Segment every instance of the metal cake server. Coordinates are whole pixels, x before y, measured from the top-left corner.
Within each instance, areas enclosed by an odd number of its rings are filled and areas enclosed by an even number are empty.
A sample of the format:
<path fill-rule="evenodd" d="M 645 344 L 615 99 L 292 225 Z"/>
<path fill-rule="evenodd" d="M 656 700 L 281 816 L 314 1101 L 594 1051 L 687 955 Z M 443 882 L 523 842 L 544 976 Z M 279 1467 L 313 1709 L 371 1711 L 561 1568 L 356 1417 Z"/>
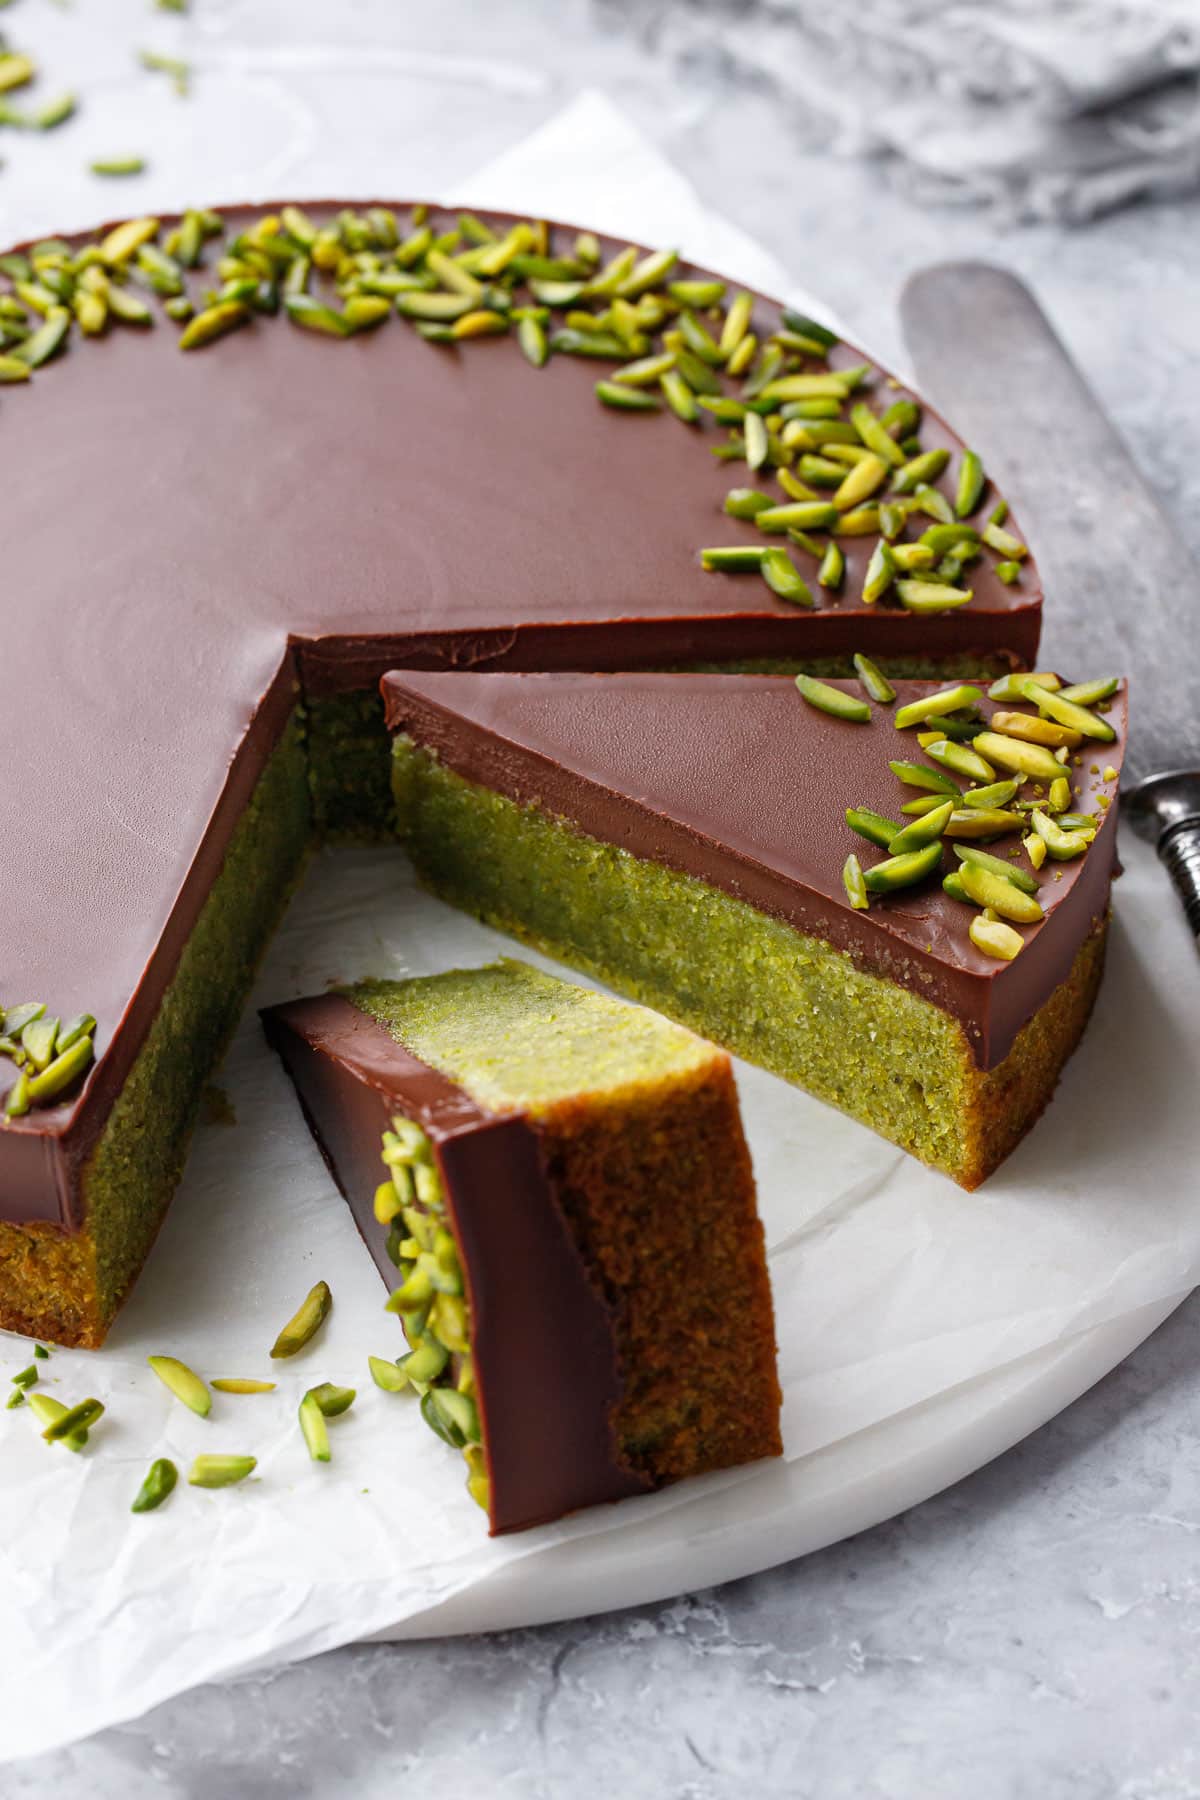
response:
<path fill-rule="evenodd" d="M 1137 833 L 1153 843 L 1172 878 L 1200 948 L 1200 570 L 1030 290 L 1014 274 L 985 263 L 937 264 L 910 277 L 900 299 L 901 322 L 920 386 L 979 453 L 1013 503 L 1020 523 L 1035 545 L 1048 598 L 1042 665 L 1075 669 L 1097 662 L 1129 676 L 1135 712 L 1124 767 L 1123 812 Z"/>

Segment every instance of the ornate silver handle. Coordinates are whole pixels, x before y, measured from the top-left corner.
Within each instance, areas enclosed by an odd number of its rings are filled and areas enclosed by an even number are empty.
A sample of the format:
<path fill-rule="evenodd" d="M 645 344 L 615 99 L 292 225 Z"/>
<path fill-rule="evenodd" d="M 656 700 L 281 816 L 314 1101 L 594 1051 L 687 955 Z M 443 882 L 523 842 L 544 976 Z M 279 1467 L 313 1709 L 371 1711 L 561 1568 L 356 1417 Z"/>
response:
<path fill-rule="evenodd" d="M 1139 835 L 1152 843 L 1166 868 L 1182 904 L 1198 948 L 1200 944 L 1200 771 L 1169 771 L 1147 778 L 1122 797 L 1123 812 Z"/>
<path fill-rule="evenodd" d="M 1157 847 L 1158 855 L 1166 868 L 1181 900 L 1191 929 L 1200 947 L 1200 820 L 1182 822 L 1162 835 Z"/>

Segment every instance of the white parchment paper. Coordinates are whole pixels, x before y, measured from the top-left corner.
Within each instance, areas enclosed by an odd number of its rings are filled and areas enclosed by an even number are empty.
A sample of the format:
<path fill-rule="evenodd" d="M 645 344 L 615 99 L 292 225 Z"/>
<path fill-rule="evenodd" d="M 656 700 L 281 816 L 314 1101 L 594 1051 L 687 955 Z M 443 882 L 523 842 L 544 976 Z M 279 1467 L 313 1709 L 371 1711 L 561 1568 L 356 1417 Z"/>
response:
<path fill-rule="evenodd" d="M 140 1713 L 190 1684 L 384 1632 L 524 1560 L 531 1578 L 548 1547 L 618 1533 L 633 1547 L 641 1524 L 686 1503 L 689 1486 L 494 1543 L 462 1486 L 462 1462 L 433 1442 L 409 1400 L 374 1390 L 365 1359 L 402 1348 L 377 1275 L 302 1123 L 291 1088 L 261 1039 L 255 1007 L 366 973 L 404 975 L 483 961 L 513 946 L 416 890 L 399 850 L 331 852 L 318 857 L 272 946 L 221 1077 L 237 1122 L 201 1126 L 184 1181 L 143 1278 L 103 1354 L 57 1352 L 42 1368 L 44 1389 L 71 1402 L 94 1393 L 109 1409 L 84 1457 L 42 1444 L 27 1409 L 0 1413 L 0 1759 L 32 1755 Z M 1110 970 L 1095 1020 L 1048 1117 L 982 1192 L 969 1197 L 848 1121 L 760 1071 L 739 1066 L 739 1085 L 758 1176 L 778 1318 L 788 1460 L 800 1460 L 1040 1350 L 1192 1287 L 1200 1261 L 1197 969 L 1181 914 L 1153 857 L 1132 843 L 1118 893 Z M 602 100 L 586 98 L 468 186 L 471 201 L 574 217 L 649 241 L 669 241 L 768 290 L 786 285 L 768 256 L 701 208 L 691 191 Z M 199 1450 L 255 1453 L 256 1478 L 216 1494 L 181 1488 L 158 1514 L 134 1519 L 127 1508 L 152 1457 L 169 1454 L 184 1470 Z M 177 1354 L 205 1375 L 274 1376 L 279 1391 L 260 1398 L 218 1397 L 206 1422 L 174 1402 L 145 1366 L 151 1353 Z M 357 1386 L 357 1406 L 331 1426 L 333 1464 L 310 1463 L 294 1416 L 302 1390 L 323 1378 Z M 336 1301 L 329 1325 L 296 1361 L 272 1367 L 266 1353 L 278 1327 L 318 1277 L 330 1282 Z M 722 1476 L 732 1532 L 762 1471 Z M 10 1374 L 29 1360 L 25 1341 L 0 1336 L 0 1370 Z"/>

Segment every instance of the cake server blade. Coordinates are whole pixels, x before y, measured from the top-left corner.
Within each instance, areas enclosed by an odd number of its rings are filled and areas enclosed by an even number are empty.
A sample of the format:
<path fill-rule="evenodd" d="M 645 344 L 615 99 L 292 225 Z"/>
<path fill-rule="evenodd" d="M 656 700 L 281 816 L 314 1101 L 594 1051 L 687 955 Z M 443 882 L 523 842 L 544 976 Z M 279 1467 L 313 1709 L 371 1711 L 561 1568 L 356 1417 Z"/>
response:
<path fill-rule="evenodd" d="M 1093 673 L 1123 673 L 1129 677 L 1133 712 L 1125 763 L 1125 800 L 1132 824 L 1156 844 L 1182 899 L 1194 932 L 1200 932 L 1200 685 L 1200 569 L 1031 291 L 1013 273 L 981 262 L 937 264 L 910 277 L 900 299 L 901 323 L 920 386 L 976 450 L 1009 499 L 1036 552 L 1047 599 L 1041 665 Z"/>

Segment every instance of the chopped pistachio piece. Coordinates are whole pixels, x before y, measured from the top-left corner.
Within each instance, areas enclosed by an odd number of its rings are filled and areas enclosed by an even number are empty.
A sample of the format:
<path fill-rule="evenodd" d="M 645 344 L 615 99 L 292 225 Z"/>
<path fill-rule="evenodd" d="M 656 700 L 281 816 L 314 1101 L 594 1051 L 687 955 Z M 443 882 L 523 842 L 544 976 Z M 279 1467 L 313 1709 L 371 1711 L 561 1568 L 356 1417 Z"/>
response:
<path fill-rule="evenodd" d="M 846 822 L 850 828 L 877 846 L 886 849 L 898 833 L 899 827 L 892 821 L 868 808 L 848 808 L 845 814 Z"/>
<path fill-rule="evenodd" d="M 826 548 L 821 560 L 817 576 L 818 583 L 828 590 L 837 591 L 843 583 L 845 571 L 845 554 L 836 542 L 830 541 Z"/>
<path fill-rule="evenodd" d="M 295 1354 L 309 1343 L 329 1315 L 332 1304 L 332 1295 L 327 1283 L 320 1281 L 314 1285 L 297 1311 L 280 1332 L 270 1353 L 272 1359 L 286 1358 Z"/>
<path fill-rule="evenodd" d="M 901 759 L 889 760 L 890 770 L 905 784 L 938 793 L 951 795 L 957 799 L 959 792 L 957 784 L 939 770 L 930 768 L 925 765 Z"/>
<path fill-rule="evenodd" d="M 173 1356 L 148 1356 L 146 1360 L 164 1386 L 202 1419 L 206 1419 L 212 1410 L 212 1396 L 199 1376 Z"/>
<path fill-rule="evenodd" d="M 51 1421 L 41 1433 L 46 1442 L 57 1442 L 81 1432 L 87 1432 L 105 1412 L 104 1404 L 94 1398 L 89 1398 L 68 1409 L 59 1417 Z"/>
<path fill-rule="evenodd" d="M 991 764 L 1014 771 L 1038 781 L 1050 782 L 1062 774 L 1062 767 L 1047 748 L 992 731 L 983 731 L 974 740 L 974 749 Z"/>
<path fill-rule="evenodd" d="M 988 840 L 1005 835 L 1020 828 L 1022 822 L 1019 813 L 1003 809 L 961 808 L 953 813 L 944 834 L 949 839 L 975 839 Z"/>
<path fill-rule="evenodd" d="M 1083 734 L 1054 720 L 1008 711 L 996 711 L 991 720 L 992 729 L 1027 742 L 1039 744 L 1053 749 L 1078 746 L 1083 740 Z"/>
<path fill-rule="evenodd" d="M 155 1510 L 165 1502 L 177 1484 L 178 1472 L 175 1464 L 170 1459 L 160 1458 L 153 1462 L 130 1508 L 131 1512 L 139 1514 Z"/>
<path fill-rule="evenodd" d="M 955 511 L 960 520 L 967 517 L 976 510 L 980 503 L 986 482 L 982 460 L 974 451 L 965 450 L 960 464 L 956 489 Z"/>
<path fill-rule="evenodd" d="M 1038 706 L 1039 712 L 1062 725 L 1079 732 L 1082 736 L 1104 742 L 1115 742 L 1116 732 L 1109 723 L 1086 707 L 1063 697 L 1062 692 L 1050 692 L 1034 682 L 1027 682 L 1024 697 Z"/>
<path fill-rule="evenodd" d="M 815 708 L 844 721 L 859 723 L 868 723 L 872 717 L 870 705 L 864 701 L 814 677 L 802 674 L 795 677 L 795 684 L 803 699 Z"/>
<path fill-rule="evenodd" d="M 982 698 L 982 692 L 978 687 L 967 684 L 959 684 L 910 703 L 898 709 L 893 719 L 897 729 L 904 729 L 940 714 L 958 712 L 979 702 Z"/>
<path fill-rule="evenodd" d="M 1072 859 L 1084 853 L 1095 837 L 1095 831 L 1090 829 L 1069 830 L 1062 827 L 1041 809 L 1035 809 L 1031 812 L 1029 821 L 1035 833 L 1044 842 L 1048 855 L 1054 860 L 1063 861 Z"/>
<path fill-rule="evenodd" d="M 959 871 L 961 883 L 969 898 L 979 906 L 988 908 L 1001 918 L 1020 924 L 1039 923 L 1045 916 L 1039 901 L 1007 877 L 974 862 L 963 862 Z"/>
<path fill-rule="evenodd" d="M 787 552 L 781 549 L 768 549 L 762 553 L 761 572 L 764 580 L 773 593 L 782 599 L 807 608 L 812 608 L 815 604 L 814 596 Z"/>
<path fill-rule="evenodd" d="M 395 1361 L 369 1356 L 368 1361 L 369 1369 L 375 1385 L 385 1392 L 400 1392 L 409 1385 L 408 1377 Z"/>
<path fill-rule="evenodd" d="M 1012 961 L 1024 947 L 1024 939 L 1013 927 L 997 919 L 991 919 L 981 913 L 972 918 L 968 929 L 971 942 L 986 955 L 1001 960 Z"/>
<path fill-rule="evenodd" d="M 933 614 L 953 610 L 969 603 L 973 597 L 973 590 L 914 579 L 904 579 L 896 581 L 896 592 L 905 608 L 916 613 Z"/>
<path fill-rule="evenodd" d="M 896 564 L 889 545 L 882 536 L 874 547 L 865 572 L 862 599 L 865 604 L 874 604 L 888 591 L 896 577 Z"/>
<path fill-rule="evenodd" d="M 253 1395 L 276 1391 L 276 1382 L 245 1378 L 214 1378 L 209 1383 L 210 1387 L 219 1391 L 239 1395 Z"/>
<path fill-rule="evenodd" d="M 853 852 L 846 857 L 843 869 L 843 883 L 851 907 L 856 910 L 867 910 L 869 906 L 869 896 L 859 859 Z"/>
<path fill-rule="evenodd" d="M 258 1464 L 255 1456 L 230 1454 L 206 1454 L 197 1456 L 193 1461 L 188 1477 L 189 1485 L 205 1488 L 216 1489 L 240 1483 L 253 1473 Z"/>
<path fill-rule="evenodd" d="M 887 893 L 913 885 L 934 871 L 940 862 L 942 848 L 940 839 L 919 848 L 887 859 L 864 871 L 864 880 L 869 892 Z"/>
<path fill-rule="evenodd" d="M 700 553 L 702 566 L 705 570 L 720 572 L 760 572 L 765 547 L 745 545 L 704 548 Z"/>
<path fill-rule="evenodd" d="M 996 771 L 976 750 L 964 744 L 943 737 L 923 745 L 926 755 L 942 766 L 976 783 L 989 783 L 995 780 Z"/>
<path fill-rule="evenodd" d="M 1061 685 L 1058 676 L 1050 672 L 1033 673 L 1014 673 L 999 678 L 988 688 L 988 696 L 994 700 L 1006 703 L 1016 702 L 1027 698 L 1025 683 L 1032 682 L 1046 689 L 1059 689 Z"/>
<path fill-rule="evenodd" d="M 243 302 L 223 300 L 197 313 L 185 327 L 178 341 L 178 347 L 185 351 L 205 346 L 246 324 L 251 316 L 250 310 Z"/>
<path fill-rule="evenodd" d="M 1091 707 L 1115 694 L 1120 684 L 1120 678 L 1115 676 L 1064 687 L 1058 690 L 1061 699 L 1086 707 Z"/>
<path fill-rule="evenodd" d="M 1039 884 L 1019 866 L 983 851 L 970 844 L 954 844 L 954 853 L 960 862 L 968 863 L 988 871 L 1013 883 L 1028 895 L 1035 895 L 1039 890 Z"/>
<path fill-rule="evenodd" d="M 890 840 L 886 847 L 890 856 L 895 857 L 916 849 L 941 837 L 955 809 L 954 799 L 947 799 L 912 820 Z"/>
<path fill-rule="evenodd" d="M 877 665 L 872 659 L 860 653 L 855 653 L 852 659 L 858 678 L 869 698 L 881 705 L 890 704 L 896 697 L 896 692 Z M 899 713 L 894 722 L 899 723 Z"/>

